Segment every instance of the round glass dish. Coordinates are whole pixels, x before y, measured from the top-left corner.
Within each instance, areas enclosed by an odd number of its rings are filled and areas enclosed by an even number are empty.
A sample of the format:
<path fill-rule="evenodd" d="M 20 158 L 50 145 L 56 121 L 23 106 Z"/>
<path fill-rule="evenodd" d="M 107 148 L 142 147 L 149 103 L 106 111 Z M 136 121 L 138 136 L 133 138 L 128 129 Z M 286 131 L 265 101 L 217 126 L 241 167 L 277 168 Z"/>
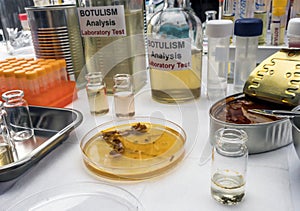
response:
<path fill-rule="evenodd" d="M 84 163 L 88 170 L 95 175 L 115 180 L 140 180 L 149 178 L 160 175 L 175 166 L 184 156 L 184 147 L 186 140 L 186 135 L 183 129 L 173 122 L 163 119 L 151 117 L 135 117 L 130 119 L 118 119 L 100 125 L 89 131 L 82 139 L 80 145 L 83 156 Z"/>
<path fill-rule="evenodd" d="M 84 210 L 86 211 L 99 209 L 101 206 L 101 210 L 128 211 L 144 211 L 145 209 L 135 196 L 123 189 L 115 186 L 103 183 L 85 182 L 77 182 L 79 183 L 74 183 L 56 187 L 37 193 L 9 207 L 6 211 L 13 211 L 28 210 L 33 211 L 56 210 L 56 211 L 65 210 L 79 211 Z"/>

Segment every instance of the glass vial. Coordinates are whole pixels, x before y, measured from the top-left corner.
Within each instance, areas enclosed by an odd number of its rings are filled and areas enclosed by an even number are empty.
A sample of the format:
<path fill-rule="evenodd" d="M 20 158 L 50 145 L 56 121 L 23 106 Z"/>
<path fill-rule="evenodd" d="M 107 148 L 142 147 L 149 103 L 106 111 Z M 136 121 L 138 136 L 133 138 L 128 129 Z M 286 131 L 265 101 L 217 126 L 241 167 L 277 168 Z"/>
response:
<path fill-rule="evenodd" d="M 267 30 L 268 26 L 269 13 L 270 5 L 270 1 L 272 0 L 255 0 L 254 13 L 254 18 L 262 19 L 263 25 L 262 35 L 259 36 L 258 43 L 260 45 L 262 45 L 266 43 Z"/>
<path fill-rule="evenodd" d="M 213 148 L 212 157 L 211 180 L 211 193 L 213 198 L 217 201 L 223 204 L 230 205 L 236 204 L 242 201 L 245 195 L 245 188 L 247 167 L 248 157 L 248 150 L 246 144 L 248 138 L 246 133 L 242 130 L 234 129 L 228 129 L 220 128 L 216 133 L 216 140 L 215 144 Z"/>
<path fill-rule="evenodd" d="M 134 91 L 134 89 L 131 75 L 127 74 L 118 74 L 113 77 L 114 82 L 114 88 L 113 86 L 114 95 L 115 115 L 120 118 L 125 117 L 131 117 L 135 115 Z"/>
<path fill-rule="evenodd" d="M 229 50 L 230 38 L 233 33 L 233 22 L 230 20 L 212 20 L 207 22 L 206 32 L 208 39 L 208 51 L 207 74 L 207 96 L 209 100 L 215 101 L 226 97 L 227 93 L 227 84 L 229 61 Z"/>
<path fill-rule="evenodd" d="M 103 81 L 103 77 L 101 73 L 99 72 L 94 72 L 86 75 L 87 83 L 86 88 L 89 104 L 91 114 L 96 115 L 104 114 L 108 113 L 109 109 L 109 108 L 106 91 L 106 87 L 104 82 Z"/>
<path fill-rule="evenodd" d="M 7 119 L 8 129 L 10 132 L 11 138 L 16 142 L 20 142 L 25 141 L 30 139 L 34 139 L 34 130 L 27 101 L 23 98 L 25 93 L 21 90 L 11 90 L 2 94 L 2 98 L 5 102 L 4 103 L 4 109 L 7 115 Z"/>
<path fill-rule="evenodd" d="M 234 76 L 234 90 L 237 92 L 242 92 L 244 85 L 250 74 L 256 66 L 256 60 L 258 45 L 258 37 L 262 34 L 262 30 L 263 24 L 261 19 L 251 18 L 245 18 L 243 19 L 239 19 L 235 21 L 234 30 L 234 35 L 236 35 L 236 48 L 235 53 Z"/>
<path fill-rule="evenodd" d="M 150 70 L 150 74 L 152 98 L 158 102 L 167 103 L 173 103 L 182 102 L 198 98 L 200 97 L 202 58 L 202 25 L 200 20 L 191 9 L 189 0 L 165 0 L 163 9 L 153 15 L 151 19 L 149 20 L 147 28 L 148 37 L 148 57 Z"/>
<path fill-rule="evenodd" d="M 14 144 L 10 138 L 10 134 L 9 134 L 5 120 L 5 112 L 3 109 L 3 103 L 4 102 L 0 101 L 0 134 L 1 132 L 0 139 L 0 167 L 8 164 L 14 162 L 14 156 L 15 148 Z"/>

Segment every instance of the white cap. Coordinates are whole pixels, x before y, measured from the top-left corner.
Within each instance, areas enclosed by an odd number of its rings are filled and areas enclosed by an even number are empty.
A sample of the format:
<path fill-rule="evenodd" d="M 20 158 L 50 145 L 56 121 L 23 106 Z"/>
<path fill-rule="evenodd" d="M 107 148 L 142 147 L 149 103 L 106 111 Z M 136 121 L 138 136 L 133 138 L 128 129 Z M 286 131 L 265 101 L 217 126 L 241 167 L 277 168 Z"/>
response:
<path fill-rule="evenodd" d="M 287 36 L 300 36 L 300 18 L 293 18 L 289 20 L 287 30 Z"/>
<path fill-rule="evenodd" d="M 222 20 L 211 20 L 207 22 L 206 29 L 206 35 L 209 37 L 219 38 L 231 36 L 233 33 L 233 21 L 229 20 L 225 20 L 221 19 Z"/>

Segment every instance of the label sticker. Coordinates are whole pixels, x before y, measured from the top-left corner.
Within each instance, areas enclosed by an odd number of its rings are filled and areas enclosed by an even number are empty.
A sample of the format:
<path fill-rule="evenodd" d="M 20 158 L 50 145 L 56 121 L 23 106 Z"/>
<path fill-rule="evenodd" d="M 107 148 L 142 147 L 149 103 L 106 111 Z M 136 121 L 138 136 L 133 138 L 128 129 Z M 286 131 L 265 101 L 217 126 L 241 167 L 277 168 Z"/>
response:
<path fill-rule="evenodd" d="M 79 18 L 81 35 L 83 37 L 111 37 L 126 36 L 126 29 L 125 18 L 124 5 L 117 5 L 115 6 L 111 6 L 89 7 L 81 7 L 77 9 Z"/>
<path fill-rule="evenodd" d="M 151 37 L 148 37 L 147 44 L 148 50 L 149 64 L 150 68 L 167 71 L 170 70 L 185 70 L 191 68 L 191 38 L 177 39 L 155 39 Z"/>

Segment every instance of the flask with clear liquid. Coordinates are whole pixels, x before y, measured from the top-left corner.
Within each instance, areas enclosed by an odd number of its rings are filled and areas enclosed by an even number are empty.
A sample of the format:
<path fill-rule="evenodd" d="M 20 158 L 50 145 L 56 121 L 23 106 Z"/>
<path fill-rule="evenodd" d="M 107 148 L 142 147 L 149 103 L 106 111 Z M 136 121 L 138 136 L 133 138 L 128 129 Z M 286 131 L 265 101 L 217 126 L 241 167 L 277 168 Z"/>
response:
<path fill-rule="evenodd" d="M 156 101 L 164 103 L 173 103 L 182 102 L 195 99 L 200 97 L 201 89 L 202 48 L 202 25 L 200 20 L 191 9 L 189 0 L 185 0 L 181 1 L 177 0 L 165 0 L 163 9 L 152 16 L 147 27 L 147 43 L 151 85 L 152 97 Z"/>
<path fill-rule="evenodd" d="M 113 76 L 117 74 L 128 74 L 133 75 L 135 86 L 137 90 L 146 84 L 146 61 L 145 38 L 145 15 L 144 6 L 145 2 L 140 0 L 137 1 L 133 0 L 87 0 L 79 3 L 79 16 L 81 32 L 85 48 L 86 67 L 88 72 L 101 72 L 104 77 L 104 81 L 107 87 L 107 92 L 112 95 L 113 91 Z"/>

